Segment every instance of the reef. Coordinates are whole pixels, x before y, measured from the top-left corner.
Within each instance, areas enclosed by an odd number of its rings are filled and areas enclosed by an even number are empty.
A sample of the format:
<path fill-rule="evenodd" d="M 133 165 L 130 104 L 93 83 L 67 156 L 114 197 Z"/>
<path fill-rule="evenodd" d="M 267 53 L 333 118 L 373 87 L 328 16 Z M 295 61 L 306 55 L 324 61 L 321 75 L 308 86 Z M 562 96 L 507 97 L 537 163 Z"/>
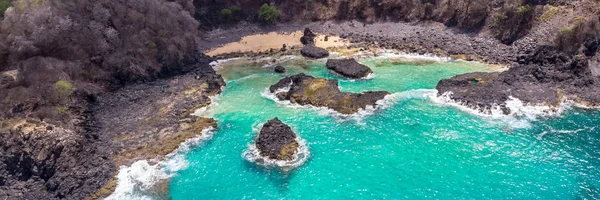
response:
<path fill-rule="evenodd" d="M 315 78 L 311 76 L 303 74 L 298 74 L 296 75 L 287 77 L 281 80 L 269 88 L 270 92 L 275 93 L 279 100 L 288 100 L 292 103 L 303 105 L 310 105 L 318 107 L 326 107 L 342 114 L 352 114 L 356 113 L 362 109 L 366 109 L 368 106 L 375 107 L 378 101 L 383 99 L 391 93 L 384 91 L 371 91 L 360 93 L 354 93 L 342 92 L 339 88 L 337 80 L 333 80 L 321 78 Z M 283 91 L 287 89 L 289 86 L 289 90 Z"/>

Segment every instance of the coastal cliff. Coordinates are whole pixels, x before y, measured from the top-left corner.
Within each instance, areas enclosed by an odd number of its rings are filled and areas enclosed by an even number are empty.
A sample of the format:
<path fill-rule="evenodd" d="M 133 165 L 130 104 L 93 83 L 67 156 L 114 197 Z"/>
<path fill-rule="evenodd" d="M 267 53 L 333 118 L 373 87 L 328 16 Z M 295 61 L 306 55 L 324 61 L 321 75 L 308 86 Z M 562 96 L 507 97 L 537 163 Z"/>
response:
<path fill-rule="evenodd" d="M 10 8 L 1 7 L 0 40 L 0 199 L 95 199 L 107 196 L 115 187 L 114 175 L 119 165 L 127 165 L 137 160 L 159 158 L 169 153 L 183 141 L 198 136 L 204 129 L 217 127 L 216 120 L 191 116 L 194 111 L 211 103 L 210 96 L 218 95 L 225 83 L 209 64 L 213 59 L 199 51 L 204 33 L 215 28 L 227 28 L 239 23 L 243 26 L 258 26 L 271 31 L 258 14 L 265 1 L 245 0 L 181 0 L 173 1 L 149 0 L 143 5 L 131 0 L 117 1 L 102 0 L 94 1 L 23 0 L 13 2 Z M 513 1 L 491 0 L 388 0 L 366 1 L 357 0 L 293 1 L 276 0 L 268 3 L 280 12 L 278 20 L 270 23 L 291 24 L 314 22 L 343 22 L 338 26 L 313 24 L 319 32 L 334 34 L 370 46 L 397 49 L 413 53 L 437 53 L 459 59 L 488 61 L 513 66 L 507 72 L 467 74 L 441 81 L 437 88 L 441 95 L 452 92 L 452 99 L 483 110 L 498 104 L 506 114 L 511 112 L 503 105 L 511 96 L 533 104 L 557 105 L 566 98 L 590 106 L 600 106 L 599 93 L 600 57 L 598 53 L 600 40 L 600 2 L 592 0 L 525 0 Z M 340 103 L 329 105 L 343 114 L 351 114 L 384 97 L 387 93 L 381 92 L 354 108 Z M 327 86 L 329 90 L 338 93 L 337 83 L 304 77 L 317 86 Z M 397 23 L 402 30 L 391 30 L 385 23 Z M 293 92 L 280 95 L 281 99 L 291 99 Z M 275 90 L 288 86 L 291 80 L 286 80 Z M 311 103 L 327 107 L 320 98 Z M 347 100 L 357 95 L 337 95 Z M 303 103 L 310 104 L 313 99 L 307 98 Z M 301 92 L 312 92 L 303 86 Z"/>

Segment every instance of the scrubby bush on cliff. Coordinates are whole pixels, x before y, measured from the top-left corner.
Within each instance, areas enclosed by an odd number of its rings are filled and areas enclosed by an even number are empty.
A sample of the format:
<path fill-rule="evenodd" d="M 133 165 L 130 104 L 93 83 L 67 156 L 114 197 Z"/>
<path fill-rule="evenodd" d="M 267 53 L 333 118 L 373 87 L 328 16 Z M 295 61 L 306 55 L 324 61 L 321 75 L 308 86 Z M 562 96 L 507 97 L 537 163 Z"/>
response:
<path fill-rule="evenodd" d="M 509 7 L 501 9 L 499 12 L 494 15 L 491 25 L 491 29 L 495 37 L 503 43 L 506 44 L 512 44 L 513 42 L 526 35 L 533 25 L 535 14 L 533 6 L 527 4 L 516 8 Z"/>
<path fill-rule="evenodd" d="M 6 10 L 12 5 L 12 1 L 14 0 L 0 0 L 0 19 L 2 19 Z"/>
<path fill-rule="evenodd" d="M 593 17 L 589 18 L 583 17 L 585 16 L 580 16 L 573 20 L 570 25 L 561 29 L 556 38 L 555 43 L 559 50 L 568 54 L 573 55 L 580 52 L 590 56 L 596 53 L 600 39 L 600 25 L 598 20 Z"/>
<path fill-rule="evenodd" d="M 16 103 L 25 102 L 41 105 L 51 97 L 52 85 L 58 80 L 71 80 L 73 86 L 85 94 L 92 94 L 103 88 L 114 88 L 128 82 L 149 80 L 162 75 L 183 70 L 195 63 L 198 55 L 196 48 L 198 39 L 197 22 L 184 8 L 189 5 L 181 5 L 175 2 L 160 0 L 145 0 L 143 4 L 135 0 L 83 0 L 73 1 L 51 0 L 40 1 L 36 0 L 21 0 L 15 2 L 14 9 L 8 10 L 0 26 L 0 71 L 17 69 L 22 78 L 21 85 L 11 88 L 0 88 L 0 90 L 20 90 L 21 95 L 0 95 L 0 117 Z"/>
<path fill-rule="evenodd" d="M 258 18 L 263 22 L 269 24 L 273 23 L 278 20 L 280 16 L 280 12 L 277 8 L 276 6 L 271 6 L 267 4 L 263 4 L 260 8 Z"/>

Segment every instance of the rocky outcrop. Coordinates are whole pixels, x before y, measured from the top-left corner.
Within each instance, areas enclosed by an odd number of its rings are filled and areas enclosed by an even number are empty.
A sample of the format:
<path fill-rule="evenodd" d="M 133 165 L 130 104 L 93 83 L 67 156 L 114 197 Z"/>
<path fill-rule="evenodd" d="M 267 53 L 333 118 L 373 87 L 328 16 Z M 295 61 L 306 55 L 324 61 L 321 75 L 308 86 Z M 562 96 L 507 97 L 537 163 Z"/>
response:
<path fill-rule="evenodd" d="M 299 145 L 297 141 L 297 135 L 292 131 L 291 127 L 281 122 L 278 118 L 274 118 L 263 125 L 262 129 L 261 129 L 256 142 L 256 146 L 259 151 L 261 156 L 266 157 L 270 159 L 283 160 L 289 161 L 293 159 L 298 150 Z"/>
<path fill-rule="evenodd" d="M 287 77 L 281 80 L 277 84 L 270 86 L 270 91 L 277 94 L 276 95 L 279 100 L 288 100 L 292 103 L 303 105 L 310 105 L 320 107 L 326 107 L 334 110 L 342 114 L 352 114 L 356 113 L 361 109 L 365 109 L 369 106 L 377 106 L 377 101 L 381 100 L 391 93 L 383 91 L 378 91 L 359 93 L 351 93 L 341 92 L 338 86 L 338 82 L 335 80 L 331 80 L 320 78 L 316 78 L 303 74 L 298 74 L 293 76 Z M 285 88 L 290 87 L 288 91 L 281 91 Z"/>
<path fill-rule="evenodd" d="M 317 59 L 324 58 L 329 56 L 329 52 L 326 50 L 322 48 L 317 47 L 313 45 L 307 45 L 302 48 L 301 53 L 304 57 L 312 58 Z"/>
<path fill-rule="evenodd" d="M 519 56 L 519 64 L 502 73 L 472 73 L 458 76 L 440 81 L 437 87 L 439 95 L 450 94 L 450 98 L 472 108 L 488 111 L 494 106 L 499 106 L 506 115 L 512 111 L 506 107 L 506 101 L 511 97 L 517 98 L 524 103 L 538 105 L 557 106 L 566 99 L 575 101 L 588 106 L 600 106 L 600 78 L 594 75 L 587 59 L 583 54 L 571 58 L 559 52 L 555 48 L 548 46 L 541 46 L 533 54 Z"/>
<path fill-rule="evenodd" d="M 330 70 L 334 71 L 336 73 L 345 77 L 356 79 L 364 78 L 368 76 L 372 73 L 373 73 L 371 69 L 368 67 L 359 63 L 353 58 L 348 58 L 350 59 L 329 59 L 326 64 L 326 67 Z"/>
<path fill-rule="evenodd" d="M 326 50 L 322 48 L 318 47 L 315 46 L 315 41 L 316 34 L 311 31 L 310 29 L 306 28 L 304 32 L 304 34 L 301 38 L 301 43 L 305 45 L 301 50 L 301 54 L 305 57 L 318 59 L 320 58 L 324 58 L 329 56 L 329 52 Z"/>

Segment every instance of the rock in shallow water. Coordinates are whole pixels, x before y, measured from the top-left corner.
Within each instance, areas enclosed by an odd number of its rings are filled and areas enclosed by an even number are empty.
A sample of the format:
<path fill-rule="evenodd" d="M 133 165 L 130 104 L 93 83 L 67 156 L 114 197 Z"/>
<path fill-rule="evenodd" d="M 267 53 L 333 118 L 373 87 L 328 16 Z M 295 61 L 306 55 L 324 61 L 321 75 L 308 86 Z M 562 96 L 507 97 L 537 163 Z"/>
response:
<path fill-rule="evenodd" d="M 278 118 L 274 118 L 263 125 L 262 129 L 260 131 L 256 144 L 261 156 L 271 159 L 284 160 L 288 161 L 293 160 L 295 154 L 298 150 L 299 145 L 296 139 L 297 137 L 290 127 L 282 122 Z"/>
<path fill-rule="evenodd" d="M 357 79 L 364 78 L 373 73 L 371 69 L 368 67 L 359 63 L 353 58 L 348 58 L 350 59 L 332 59 L 328 60 L 326 64 L 327 68 L 343 76 L 350 78 Z"/>
<path fill-rule="evenodd" d="M 286 77 L 270 87 L 270 91 L 277 94 L 276 95 L 279 100 L 289 100 L 290 102 L 302 105 L 311 105 L 319 107 L 326 107 L 334 110 L 342 114 L 352 114 L 357 113 L 360 109 L 365 109 L 369 106 L 376 106 L 378 101 L 383 99 L 391 93 L 384 91 L 376 91 L 360 93 L 348 93 L 340 91 L 337 80 L 331 80 L 320 78 L 316 78 L 303 74 L 297 74 L 297 75 Z M 289 91 L 280 91 L 289 87 Z"/>
<path fill-rule="evenodd" d="M 285 73 L 286 71 L 286 70 L 283 66 L 279 65 L 277 65 L 274 69 L 275 72 L 278 73 Z"/>

